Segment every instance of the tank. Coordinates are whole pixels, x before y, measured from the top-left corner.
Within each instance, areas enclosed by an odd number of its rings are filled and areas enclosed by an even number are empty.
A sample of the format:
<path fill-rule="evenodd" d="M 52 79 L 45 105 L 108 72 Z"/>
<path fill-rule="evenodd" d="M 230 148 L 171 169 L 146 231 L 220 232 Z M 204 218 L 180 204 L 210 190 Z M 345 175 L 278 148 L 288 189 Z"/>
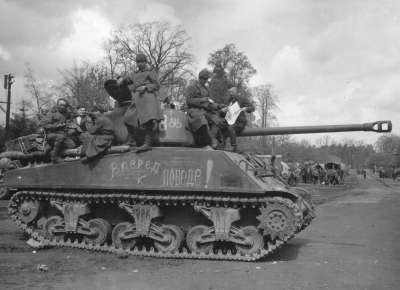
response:
<path fill-rule="evenodd" d="M 164 120 L 161 125 L 160 145 L 147 152 L 135 153 L 125 146 L 113 147 L 108 154 L 101 158 L 90 162 L 70 157 L 61 163 L 53 164 L 34 161 L 25 166 L 5 171 L 2 186 L 14 192 L 9 204 L 9 214 L 18 226 L 42 246 L 60 246 L 116 253 L 122 255 L 147 256 L 162 258 L 181 258 L 252 261 L 261 259 L 276 251 L 302 230 L 307 227 L 315 216 L 314 208 L 309 194 L 300 188 L 288 186 L 275 177 L 273 168 L 257 156 L 204 148 L 193 147 L 193 138 L 188 130 L 186 113 L 167 109 L 164 113 Z M 391 130 L 390 120 L 372 123 L 332 126 L 323 126 L 246 129 L 241 136 L 251 136 L 302 133 L 352 131 L 366 131 L 387 132 Z"/>

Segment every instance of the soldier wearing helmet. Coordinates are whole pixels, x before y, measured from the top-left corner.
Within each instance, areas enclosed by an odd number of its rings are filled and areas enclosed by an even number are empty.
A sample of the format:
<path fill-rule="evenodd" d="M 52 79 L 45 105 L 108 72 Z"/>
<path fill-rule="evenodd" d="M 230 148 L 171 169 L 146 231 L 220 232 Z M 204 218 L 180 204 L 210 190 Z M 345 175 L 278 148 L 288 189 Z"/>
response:
<path fill-rule="evenodd" d="M 210 93 L 208 88 L 206 85 L 212 74 L 206 69 L 202 69 L 199 74 L 198 80 L 192 84 L 186 89 L 185 96 L 188 109 L 187 111 L 189 119 L 189 124 L 192 132 L 193 132 L 196 144 L 201 146 L 210 145 L 214 148 L 217 148 L 218 144 L 217 136 L 219 135 L 219 127 L 223 122 L 222 118 L 219 115 L 219 111 L 224 105 L 216 103 L 210 99 Z"/>
<path fill-rule="evenodd" d="M 130 106 L 125 115 L 125 124 L 132 127 L 137 131 L 144 131 L 144 140 L 139 140 L 138 136 L 135 133 L 136 143 L 144 143 L 135 151 L 138 152 L 150 150 L 154 139 L 158 130 L 158 124 L 162 117 L 160 103 L 158 99 L 158 92 L 160 87 L 157 73 L 147 65 L 147 57 L 142 53 L 138 53 L 136 56 L 137 71 L 130 76 L 118 80 L 118 84 L 122 86 L 128 86 L 132 94 L 132 101 Z"/>

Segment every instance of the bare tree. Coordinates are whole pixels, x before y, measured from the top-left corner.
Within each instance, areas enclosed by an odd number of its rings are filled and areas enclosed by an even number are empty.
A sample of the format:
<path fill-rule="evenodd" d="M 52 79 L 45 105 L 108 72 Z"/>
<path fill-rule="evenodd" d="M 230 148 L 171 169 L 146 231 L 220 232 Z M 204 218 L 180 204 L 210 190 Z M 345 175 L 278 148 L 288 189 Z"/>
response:
<path fill-rule="evenodd" d="M 268 85 L 262 85 L 251 88 L 251 95 L 252 95 L 256 105 L 256 111 L 260 118 L 255 120 L 255 124 L 254 125 L 263 127 L 267 127 L 272 125 L 277 119 L 273 112 L 277 108 L 276 101 L 276 96 L 272 88 L 272 85 L 266 84 Z M 273 136 L 271 137 L 262 137 L 261 142 L 263 146 L 267 146 L 269 144 L 273 149 L 275 146 L 275 137 Z"/>
<path fill-rule="evenodd" d="M 144 53 L 147 57 L 151 65 L 159 75 L 160 84 L 165 97 L 171 96 L 175 101 L 179 96 L 188 79 L 193 77 L 192 66 L 194 59 L 189 43 L 190 39 L 186 32 L 182 26 L 172 26 L 166 22 L 149 22 L 151 23 L 136 24 L 123 27 L 114 33 L 112 40 L 110 42 L 112 50 L 108 53 L 109 57 L 113 55 L 114 72 L 125 73 L 132 71 L 135 67 L 135 58 L 138 52 Z"/>
<path fill-rule="evenodd" d="M 256 120 L 259 126 L 264 127 L 269 126 L 277 120 L 273 112 L 277 108 L 276 101 L 276 95 L 273 90 L 272 85 L 266 84 L 268 85 L 262 85 L 251 88 L 251 93 L 256 103 L 256 110 L 260 116 L 260 120 Z"/>
<path fill-rule="evenodd" d="M 24 86 L 26 91 L 33 97 L 36 109 L 32 108 L 33 112 L 37 117 L 39 121 L 43 112 L 49 109 L 50 106 L 53 105 L 54 86 L 41 82 L 36 78 L 34 72 L 29 63 L 25 63 L 24 80 Z"/>
<path fill-rule="evenodd" d="M 63 78 L 62 84 L 59 88 L 63 95 L 69 99 L 73 105 L 80 106 L 84 106 L 89 109 L 91 109 L 95 106 L 100 107 L 106 110 L 111 108 L 110 98 L 104 89 L 104 82 L 110 78 L 106 68 L 103 64 L 93 64 L 84 62 L 79 65 L 75 64 L 72 68 L 64 70 L 60 72 Z"/>
<path fill-rule="evenodd" d="M 105 51 L 106 55 L 105 59 L 106 67 L 109 68 L 109 74 L 112 79 L 116 77 L 118 66 L 122 65 L 123 61 L 119 55 L 117 50 L 117 46 L 116 45 L 115 40 L 109 39 L 104 43 L 103 47 Z"/>

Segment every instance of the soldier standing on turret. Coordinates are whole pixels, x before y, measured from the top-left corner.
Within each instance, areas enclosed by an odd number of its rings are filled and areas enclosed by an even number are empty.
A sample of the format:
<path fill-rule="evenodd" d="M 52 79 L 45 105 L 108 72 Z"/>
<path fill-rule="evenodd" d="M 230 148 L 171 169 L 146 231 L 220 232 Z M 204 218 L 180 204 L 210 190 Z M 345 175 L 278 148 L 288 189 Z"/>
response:
<path fill-rule="evenodd" d="M 207 145 L 211 145 L 214 149 L 217 148 L 218 144 L 217 136 L 219 135 L 219 128 L 223 123 L 223 119 L 220 117 L 219 112 L 225 105 L 218 104 L 211 99 L 209 90 L 206 84 L 211 76 L 211 74 L 207 69 L 203 69 L 199 74 L 198 80 L 189 86 L 186 90 L 185 95 L 188 108 L 187 112 L 188 114 L 191 131 L 193 132 L 196 144 L 202 146 Z"/>
<path fill-rule="evenodd" d="M 126 77 L 118 79 L 118 85 L 123 86 L 128 85 L 132 93 L 132 100 L 131 107 L 126 113 L 126 118 L 125 123 L 128 125 L 145 131 L 144 134 L 144 144 L 137 149 L 136 152 L 151 150 L 152 143 L 155 138 L 158 128 L 159 122 L 162 118 L 160 103 L 158 99 L 158 92 L 160 87 L 158 79 L 158 74 L 153 70 L 148 67 L 146 56 L 140 52 L 136 56 L 136 62 L 138 70 L 129 77 Z"/>

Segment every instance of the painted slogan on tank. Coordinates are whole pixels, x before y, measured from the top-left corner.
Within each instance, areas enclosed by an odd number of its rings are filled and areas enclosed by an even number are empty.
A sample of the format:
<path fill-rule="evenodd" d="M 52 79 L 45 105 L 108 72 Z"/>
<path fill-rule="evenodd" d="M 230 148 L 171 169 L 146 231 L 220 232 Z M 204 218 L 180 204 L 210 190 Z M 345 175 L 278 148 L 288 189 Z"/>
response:
<path fill-rule="evenodd" d="M 165 163 L 149 158 L 140 158 L 135 156 L 128 160 L 117 160 L 110 163 L 110 180 L 114 182 L 130 180 L 129 181 L 137 185 L 156 184 L 164 187 L 177 188 L 175 187 L 192 188 L 198 188 L 202 187 L 207 188 L 209 184 L 213 167 L 213 160 L 209 159 L 189 162 L 180 158 L 174 158 Z"/>

